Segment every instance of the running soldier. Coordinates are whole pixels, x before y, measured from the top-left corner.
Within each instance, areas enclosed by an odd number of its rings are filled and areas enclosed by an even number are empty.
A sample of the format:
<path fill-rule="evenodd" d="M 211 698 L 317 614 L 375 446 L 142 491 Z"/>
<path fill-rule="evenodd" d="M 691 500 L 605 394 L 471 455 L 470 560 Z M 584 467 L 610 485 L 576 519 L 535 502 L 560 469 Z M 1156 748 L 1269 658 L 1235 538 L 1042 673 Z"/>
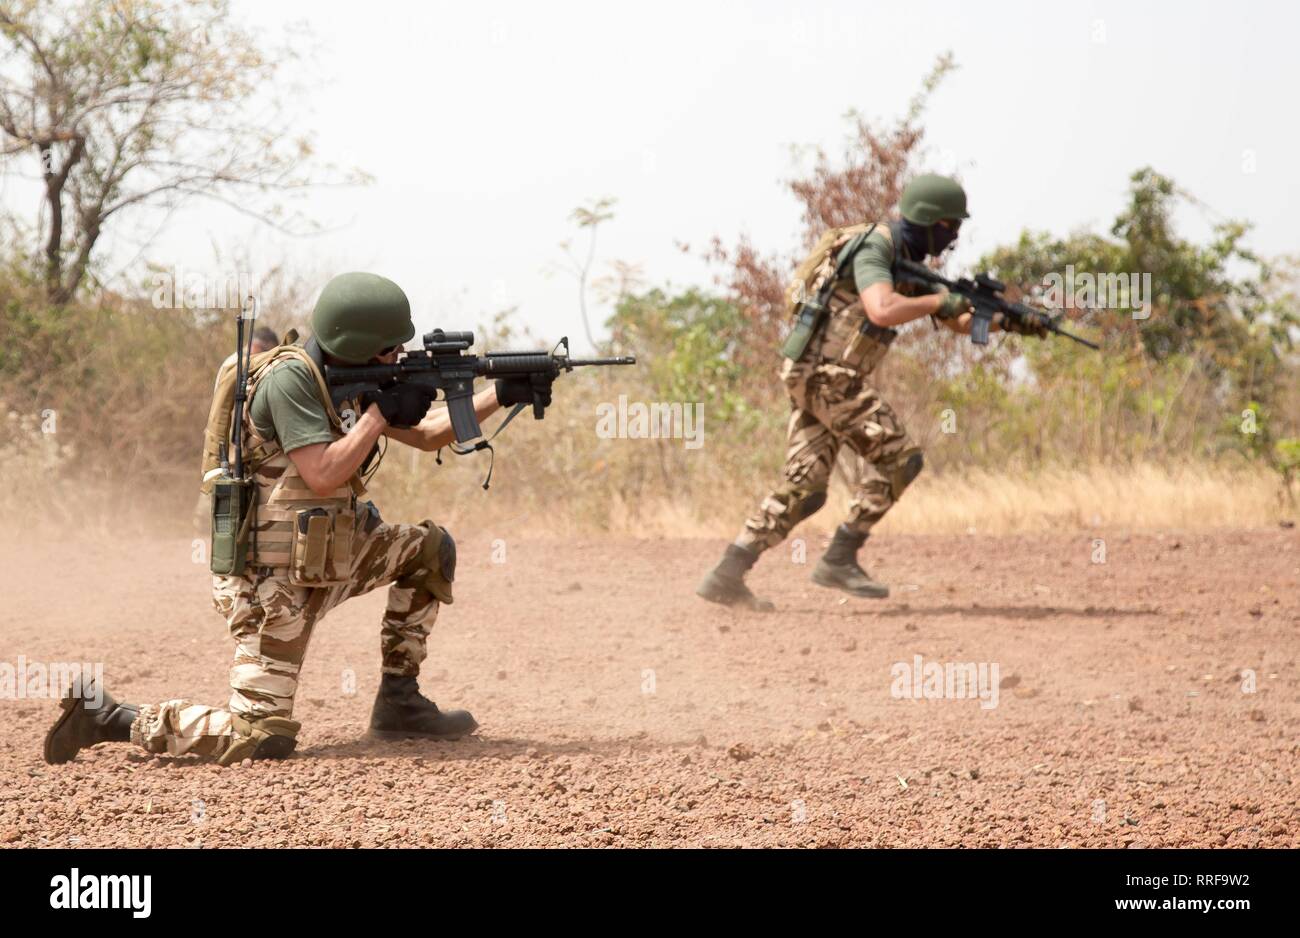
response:
<path fill-rule="evenodd" d="M 467 710 L 442 710 L 418 691 L 417 676 L 441 602 L 451 604 L 456 550 L 448 531 L 429 520 L 416 525 L 386 523 L 365 495 L 364 474 L 377 453 L 380 437 L 431 452 L 455 439 L 446 410 L 427 416 L 431 401 L 424 391 L 405 385 L 379 391 L 335 409 L 322 374 L 326 364 L 392 363 L 415 333 L 407 297 L 395 283 L 370 273 L 346 273 L 334 278 L 325 286 L 312 314 L 313 337 L 302 346 L 281 345 L 252 359 L 242 429 L 255 485 L 255 520 L 242 576 L 213 576 L 213 602 L 228 624 L 235 647 L 228 707 L 217 708 L 179 699 L 144 705 L 119 704 L 99 687 L 76 687 L 62 702 L 62 713 L 45 738 L 44 757 L 50 764 L 70 761 L 81 748 L 108 741 L 132 742 L 150 753 L 212 756 L 225 766 L 249 758 L 284 758 L 295 749 L 300 725 L 292 716 L 299 672 L 314 628 L 331 609 L 350 598 L 388 585 L 388 602 L 380 624 L 381 682 L 370 720 L 371 735 L 455 740 L 474 732 L 478 724 Z M 481 420 L 505 404 L 550 403 L 550 383 L 526 378 L 499 381 L 474 395 L 474 409 Z M 218 394 L 209 421 L 204 464 L 226 438 L 229 421 L 213 423 L 230 404 Z"/>
<path fill-rule="evenodd" d="M 829 233 L 796 275 L 791 296 L 798 301 L 815 294 L 827 296 L 824 315 L 808 324 L 799 344 L 786 346 L 787 356 L 780 373 L 792 403 L 783 480 L 761 503 L 696 592 L 708 601 L 768 612 L 774 605 L 754 595 L 742 579 L 763 552 L 784 540 L 794 527 L 824 506 L 831 472 L 841 448 L 849 446 L 857 463 L 848 518 L 836 530 L 830 546 L 812 573 L 813 582 L 865 598 L 886 598 L 889 587 L 876 581 L 857 563 L 857 554 L 871 531 L 921 471 L 924 456 L 871 379 L 902 324 L 929 316 L 958 333 L 970 334 L 970 303 L 962 296 L 944 291 L 932 293 L 896 274 L 896 257 L 917 261 L 939 255 L 956 240 L 963 220 L 968 217 L 966 193 L 954 179 L 925 174 L 910 182 L 901 196 L 899 221 L 861 225 Z M 1006 322 L 997 326 L 1040 336 L 1041 331 Z"/>

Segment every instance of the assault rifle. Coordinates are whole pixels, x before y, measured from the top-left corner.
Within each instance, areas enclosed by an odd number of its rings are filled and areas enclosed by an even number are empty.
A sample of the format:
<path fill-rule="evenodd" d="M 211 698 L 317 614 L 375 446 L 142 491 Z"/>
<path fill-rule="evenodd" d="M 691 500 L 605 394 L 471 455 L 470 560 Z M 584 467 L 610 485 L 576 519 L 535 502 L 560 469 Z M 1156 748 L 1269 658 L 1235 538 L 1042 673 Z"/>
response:
<path fill-rule="evenodd" d="M 899 259 L 896 263 L 907 279 L 944 287 L 967 298 L 974 308 L 970 334 L 973 344 L 984 345 L 988 343 L 990 327 L 996 314 L 1020 323 L 1035 325 L 1096 350 L 1100 348 L 1097 344 L 1062 329 L 1059 324 L 1060 317 L 1053 317 L 1044 311 L 1005 299 L 1006 285 L 985 273 L 978 274 L 972 279 L 963 277 L 955 281 L 946 278 L 924 265 L 907 259 Z"/>
<path fill-rule="evenodd" d="M 634 365 L 635 356 L 582 359 L 570 358 L 567 336 L 555 347 L 564 351 L 510 352 L 490 352 L 480 356 L 468 352 L 475 340 L 473 331 L 449 332 L 436 329 L 423 337 L 423 349 L 405 353 L 396 363 L 355 366 L 325 366 L 325 376 L 336 406 L 361 394 L 402 383 L 414 385 L 426 391 L 430 400 L 437 399 L 439 391 L 446 402 L 456 440 L 464 446 L 482 435 L 472 399 L 474 378 L 494 378 L 526 377 L 537 375 L 553 379 L 563 372 L 586 366 Z M 545 404 L 536 397 L 533 402 L 534 418 L 543 419 Z M 509 415 L 507 422 L 526 405 L 520 403 Z M 471 449 L 485 448 L 485 440 Z"/>

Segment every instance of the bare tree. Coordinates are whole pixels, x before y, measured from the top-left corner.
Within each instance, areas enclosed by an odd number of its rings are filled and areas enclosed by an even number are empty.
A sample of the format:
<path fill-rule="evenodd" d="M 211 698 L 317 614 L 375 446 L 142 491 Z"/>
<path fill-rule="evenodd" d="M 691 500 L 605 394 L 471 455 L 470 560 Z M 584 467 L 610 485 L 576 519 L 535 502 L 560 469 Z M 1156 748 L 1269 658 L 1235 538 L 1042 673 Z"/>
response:
<path fill-rule="evenodd" d="M 921 159 L 924 133 L 921 120 L 929 100 L 943 79 L 956 67 L 951 52 L 939 55 L 903 117 L 888 126 L 875 125 L 858 112 L 849 112 L 852 133 L 842 153 L 829 154 L 822 148 L 813 149 L 813 166 L 805 175 L 785 182 L 802 206 L 801 250 L 789 254 L 765 255 L 744 236 L 732 249 L 715 237 L 707 256 L 722 265 L 721 283 L 745 314 L 744 334 L 736 337 L 735 353 L 746 367 L 766 368 L 788 325 L 786 290 L 789 276 L 799 258 L 828 228 L 886 219 Z"/>
<path fill-rule="evenodd" d="M 285 212 L 284 194 L 328 181 L 356 183 L 364 178 L 313 165 L 310 141 L 289 136 L 282 103 L 268 91 L 285 54 L 269 55 L 251 35 L 230 22 L 228 0 L 81 0 L 60 4 L 45 0 L 0 0 L 0 159 L 34 159 L 44 185 L 38 265 L 51 301 L 67 303 L 87 279 L 96 247 L 108 223 L 126 211 L 148 206 L 170 211 L 196 195 L 214 199 L 286 231 L 302 232 L 312 226 L 305 218 Z"/>
<path fill-rule="evenodd" d="M 569 219 L 579 228 L 589 231 L 588 246 L 585 258 L 581 258 L 574 252 L 570 241 L 561 242 L 560 246 L 567 258 L 567 264 L 561 267 L 577 279 L 579 288 L 579 304 L 585 335 L 589 344 L 593 349 L 598 347 L 590 326 L 586 300 L 588 283 L 594 269 L 597 235 L 599 225 L 614 218 L 612 209 L 617 199 L 606 197 L 590 201 L 588 205 L 575 208 Z"/>

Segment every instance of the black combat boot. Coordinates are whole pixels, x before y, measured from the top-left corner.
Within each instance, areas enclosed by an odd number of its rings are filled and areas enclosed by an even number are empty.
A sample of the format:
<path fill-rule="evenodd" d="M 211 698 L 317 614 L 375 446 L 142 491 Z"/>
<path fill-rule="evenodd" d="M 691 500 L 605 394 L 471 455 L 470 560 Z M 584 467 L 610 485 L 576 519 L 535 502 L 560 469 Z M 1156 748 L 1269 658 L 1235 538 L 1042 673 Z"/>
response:
<path fill-rule="evenodd" d="M 889 588 L 885 585 L 872 580 L 868 573 L 857 563 L 856 554 L 867 538 L 867 533 L 858 534 L 842 525 L 836 529 L 831 544 L 813 572 L 812 580 L 819 585 L 842 590 L 856 597 L 865 598 L 886 598 L 889 594 Z"/>
<path fill-rule="evenodd" d="M 730 606 L 740 606 L 751 611 L 766 612 L 774 610 L 774 604 L 754 595 L 742 580 L 744 576 L 757 560 L 759 555 L 734 543 L 728 545 L 721 561 L 705 578 L 697 589 L 697 594 L 709 601 Z"/>
<path fill-rule="evenodd" d="M 381 738 L 398 738 L 417 737 L 444 740 L 456 740 L 474 732 L 478 725 L 470 713 L 463 710 L 443 711 L 420 693 L 415 676 L 398 676 L 385 673 L 381 679 L 381 685 L 372 710 L 370 735 Z"/>
<path fill-rule="evenodd" d="M 92 681 L 83 686 L 77 681 L 60 702 L 61 714 L 46 735 L 44 742 L 44 758 L 47 763 L 56 764 L 71 762 L 82 748 L 105 742 L 130 742 L 130 726 L 139 715 L 139 707 L 126 704 L 118 704 L 111 696 L 98 689 Z"/>

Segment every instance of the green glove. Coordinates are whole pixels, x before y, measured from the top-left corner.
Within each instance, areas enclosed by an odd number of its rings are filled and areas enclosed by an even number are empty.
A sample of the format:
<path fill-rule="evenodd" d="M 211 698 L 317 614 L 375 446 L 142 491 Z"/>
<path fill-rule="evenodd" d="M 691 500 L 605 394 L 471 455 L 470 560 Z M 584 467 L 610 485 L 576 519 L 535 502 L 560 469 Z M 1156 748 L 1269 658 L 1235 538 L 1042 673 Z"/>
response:
<path fill-rule="evenodd" d="M 937 311 L 934 315 L 941 320 L 947 320 L 954 319 L 963 314 L 972 310 L 973 306 L 967 298 L 961 294 L 943 290 L 940 294 L 942 298 Z"/>

